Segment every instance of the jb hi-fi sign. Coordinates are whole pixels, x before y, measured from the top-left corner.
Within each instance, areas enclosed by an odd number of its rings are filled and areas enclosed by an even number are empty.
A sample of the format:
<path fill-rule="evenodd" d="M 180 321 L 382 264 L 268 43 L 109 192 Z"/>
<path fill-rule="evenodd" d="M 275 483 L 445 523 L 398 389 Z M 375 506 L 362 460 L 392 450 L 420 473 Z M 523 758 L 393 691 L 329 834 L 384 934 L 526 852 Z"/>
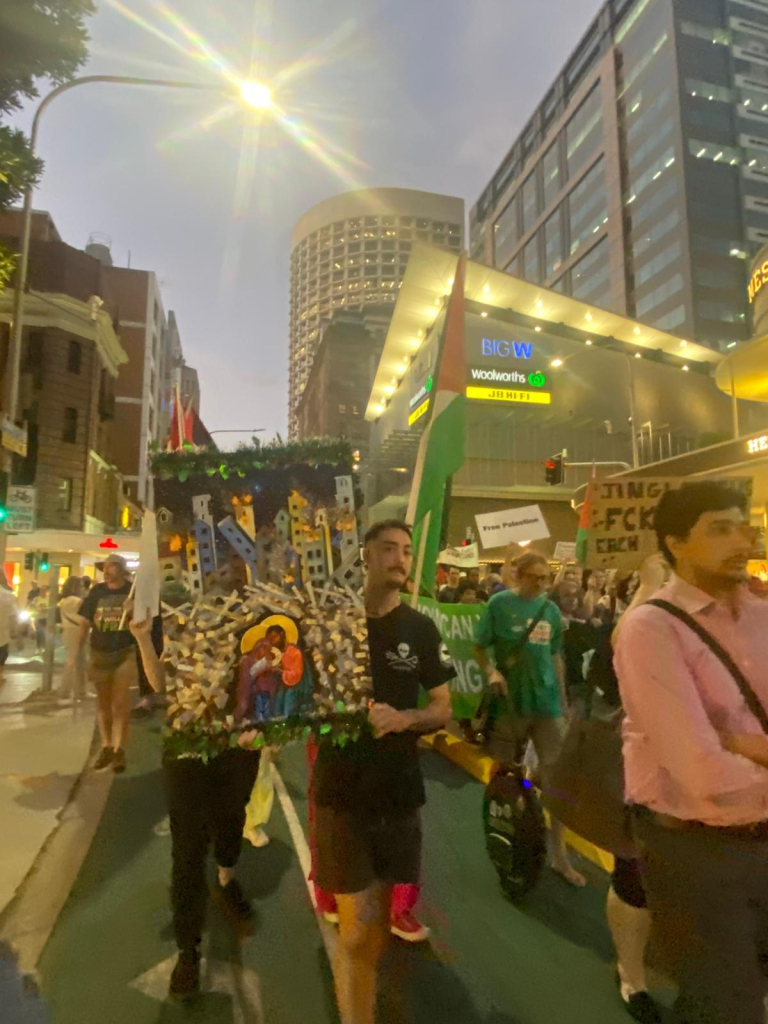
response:
<path fill-rule="evenodd" d="M 532 342 L 498 339 L 482 338 L 479 355 L 483 357 L 483 365 L 468 366 L 466 393 L 469 400 L 496 401 L 525 404 L 548 405 L 552 403 L 546 374 L 536 366 L 535 359 L 537 355 Z M 489 356 L 493 363 L 489 366 Z"/>

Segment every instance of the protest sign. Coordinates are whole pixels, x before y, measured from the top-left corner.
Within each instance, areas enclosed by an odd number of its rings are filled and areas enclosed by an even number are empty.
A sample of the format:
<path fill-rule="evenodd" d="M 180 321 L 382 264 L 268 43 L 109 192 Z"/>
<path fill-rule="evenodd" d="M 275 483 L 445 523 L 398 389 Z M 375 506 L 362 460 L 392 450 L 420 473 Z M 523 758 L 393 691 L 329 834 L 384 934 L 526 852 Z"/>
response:
<path fill-rule="evenodd" d="M 576 541 L 572 542 L 558 541 L 555 547 L 554 556 L 554 561 L 559 561 L 564 563 L 574 561 L 576 557 Z"/>
<path fill-rule="evenodd" d="M 585 499 L 589 509 L 589 533 L 587 544 L 586 566 L 592 568 L 613 568 L 621 572 L 630 572 L 639 566 L 645 558 L 656 552 L 657 547 L 653 524 L 654 513 L 659 500 L 666 491 L 680 486 L 680 479 L 660 478 L 624 478 L 620 480 L 594 480 L 590 482 Z"/>
<path fill-rule="evenodd" d="M 679 478 L 636 478 L 624 477 L 620 479 L 593 480 L 589 484 L 585 500 L 588 511 L 588 527 L 585 565 L 590 568 L 614 569 L 620 574 L 630 572 L 639 567 L 643 560 L 658 550 L 654 528 L 654 516 L 656 507 L 663 494 L 670 489 L 676 489 L 689 481 Z M 748 477 L 718 480 L 750 495 L 752 481 Z"/>
<path fill-rule="evenodd" d="M 418 610 L 431 618 L 435 623 L 453 661 L 456 672 L 455 678 L 450 682 L 453 719 L 471 718 L 475 715 L 483 692 L 487 685 L 487 678 L 474 657 L 474 628 L 483 609 L 483 605 L 457 605 L 441 604 L 430 598 L 418 598 Z"/>
<path fill-rule="evenodd" d="M 461 569 L 465 569 L 478 567 L 479 563 L 478 546 L 476 542 L 462 547 L 449 547 L 440 552 L 438 559 L 439 564 L 457 567 Z"/>
<path fill-rule="evenodd" d="M 550 533 L 540 508 L 537 504 L 523 507 L 479 515 L 475 517 L 479 532 L 480 541 L 484 549 L 505 546 L 509 544 L 536 540 L 549 537 Z"/>

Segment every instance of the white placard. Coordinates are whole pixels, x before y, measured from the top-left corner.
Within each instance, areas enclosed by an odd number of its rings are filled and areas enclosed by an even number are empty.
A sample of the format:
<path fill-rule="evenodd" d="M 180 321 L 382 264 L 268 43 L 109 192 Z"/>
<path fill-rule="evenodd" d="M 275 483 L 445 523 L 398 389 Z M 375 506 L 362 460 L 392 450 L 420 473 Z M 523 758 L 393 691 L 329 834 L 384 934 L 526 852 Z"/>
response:
<path fill-rule="evenodd" d="M 475 516 L 479 532 L 480 542 L 485 549 L 505 546 L 509 544 L 535 540 L 549 537 L 550 533 L 539 506 L 533 505 Z"/>
<path fill-rule="evenodd" d="M 449 547 L 443 550 L 438 557 L 438 563 L 464 569 L 478 567 L 479 565 L 479 555 L 477 542 L 463 547 Z"/>
<path fill-rule="evenodd" d="M 572 562 L 576 560 L 576 542 L 565 542 L 559 541 L 556 545 L 553 557 L 555 561 L 559 561 L 563 563 Z"/>

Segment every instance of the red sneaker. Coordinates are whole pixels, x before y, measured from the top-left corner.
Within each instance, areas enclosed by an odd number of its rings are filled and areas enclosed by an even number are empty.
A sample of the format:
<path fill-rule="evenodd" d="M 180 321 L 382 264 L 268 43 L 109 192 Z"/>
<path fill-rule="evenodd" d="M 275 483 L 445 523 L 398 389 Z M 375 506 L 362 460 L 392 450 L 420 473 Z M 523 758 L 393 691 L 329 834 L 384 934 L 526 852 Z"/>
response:
<path fill-rule="evenodd" d="M 391 918 L 390 930 L 392 934 L 407 942 L 416 943 L 426 941 L 430 934 L 430 929 L 418 921 L 410 911 L 406 911 L 401 914 Z"/>

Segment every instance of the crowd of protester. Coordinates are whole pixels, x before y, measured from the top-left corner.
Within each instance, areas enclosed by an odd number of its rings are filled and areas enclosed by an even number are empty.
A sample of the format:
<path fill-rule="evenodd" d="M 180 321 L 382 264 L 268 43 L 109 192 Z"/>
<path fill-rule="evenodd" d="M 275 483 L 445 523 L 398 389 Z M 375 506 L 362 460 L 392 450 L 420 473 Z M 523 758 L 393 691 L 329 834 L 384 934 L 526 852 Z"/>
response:
<path fill-rule="evenodd" d="M 439 567 L 439 601 L 478 607 L 474 658 L 488 678 L 488 721 L 463 723 L 468 738 L 483 742 L 498 763 L 520 763 L 532 746 L 543 793 L 561 755 L 569 727 L 598 705 L 611 711 L 623 736 L 626 812 L 635 843 L 631 854 L 616 857 L 605 911 L 615 946 L 619 995 L 632 1019 L 653 1024 L 665 1018 L 648 990 L 645 961 L 652 921 L 673 922 L 687 937 L 673 970 L 679 991 L 675 1018 L 685 1024 L 764 1024 L 768 915 L 768 604 L 745 572 L 755 539 L 741 493 L 708 481 L 669 491 L 661 500 L 654 523 L 661 552 L 627 575 L 565 563 L 553 574 L 549 558 L 533 550 L 481 568 Z M 310 748 L 312 865 L 318 911 L 340 927 L 334 975 L 343 1024 L 373 1024 L 379 961 L 389 932 L 416 942 L 429 933 L 412 914 L 419 891 L 421 835 L 418 812 L 426 797 L 416 749 L 418 735 L 446 725 L 450 715 L 449 683 L 455 672 L 433 621 L 400 599 L 414 564 L 410 527 L 394 520 L 374 525 L 365 539 L 366 600 L 374 694 L 371 737 L 344 748 Z M 179 956 L 171 981 L 171 995 L 187 999 L 199 990 L 207 847 L 213 842 L 218 871 L 215 892 L 234 920 L 249 921 L 251 909 L 234 876 L 259 759 L 252 751 L 233 749 L 226 759 L 166 765 L 173 857 L 172 901 Z M 111 555 L 104 567 L 104 580 L 84 596 L 77 581 L 66 583 L 59 610 L 66 655 L 64 691 L 77 693 L 85 671 L 97 690 L 101 748 L 95 768 L 124 770 L 129 693 L 143 671 L 150 694 L 164 689 L 160 622 L 130 623 L 124 614 L 131 583 L 123 560 Z M 570 861 L 562 827 L 552 815 L 549 865 L 573 887 L 586 882 Z M 397 931 L 404 912 L 409 925 Z"/>

